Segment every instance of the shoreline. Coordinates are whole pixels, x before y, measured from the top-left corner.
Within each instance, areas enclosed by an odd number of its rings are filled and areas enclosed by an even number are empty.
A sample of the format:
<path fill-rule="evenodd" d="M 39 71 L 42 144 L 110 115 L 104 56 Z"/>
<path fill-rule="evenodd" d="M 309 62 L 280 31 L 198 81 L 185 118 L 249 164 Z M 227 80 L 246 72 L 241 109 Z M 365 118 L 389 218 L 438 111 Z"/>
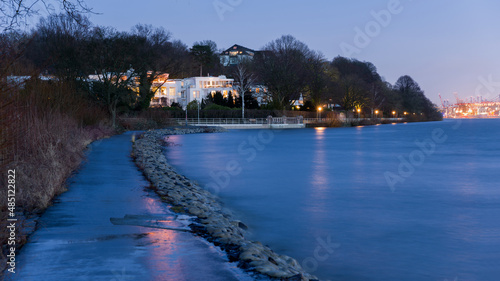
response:
<path fill-rule="evenodd" d="M 251 241 L 245 238 L 247 227 L 244 223 L 235 219 L 229 210 L 224 208 L 216 196 L 202 188 L 195 182 L 177 173 L 173 167 L 169 165 L 164 153 L 164 146 L 169 135 L 225 132 L 225 129 L 209 127 L 199 128 L 178 128 L 149 131 L 145 132 L 133 142 L 132 155 L 136 164 L 151 184 L 151 188 L 157 193 L 164 202 L 172 205 L 171 210 L 177 213 L 188 213 L 198 218 L 190 226 L 193 233 L 202 237 L 225 251 L 230 261 L 238 261 L 238 266 L 245 270 L 265 275 L 272 278 L 284 280 L 318 280 L 318 278 L 306 272 L 296 260 L 291 257 L 277 254 L 267 246 L 255 241 Z"/>

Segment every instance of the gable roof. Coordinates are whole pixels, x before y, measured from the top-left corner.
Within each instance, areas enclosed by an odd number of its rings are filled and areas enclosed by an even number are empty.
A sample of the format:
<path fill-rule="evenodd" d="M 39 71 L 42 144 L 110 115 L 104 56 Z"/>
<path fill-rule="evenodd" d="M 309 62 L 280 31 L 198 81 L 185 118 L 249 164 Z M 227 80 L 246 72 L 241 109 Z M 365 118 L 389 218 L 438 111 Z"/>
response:
<path fill-rule="evenodd" d="M 231 52 L 238 52 L 238 54 L 241 54 L 253 56 L 253 55 L 257 52 L 253 50 L 242 46 L 240 45 L 236 44 L 221 53 L 221 55 L 230 55 L 231 57 Z"/>

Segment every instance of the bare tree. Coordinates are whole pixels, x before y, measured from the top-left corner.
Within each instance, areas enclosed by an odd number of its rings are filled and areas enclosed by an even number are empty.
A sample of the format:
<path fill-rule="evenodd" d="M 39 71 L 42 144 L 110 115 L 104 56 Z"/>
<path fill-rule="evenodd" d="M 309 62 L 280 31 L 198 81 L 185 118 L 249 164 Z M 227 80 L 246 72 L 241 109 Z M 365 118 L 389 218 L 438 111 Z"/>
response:
<path fill-rule="evenodd" d="M 386 98 L 383 93 L 384 89 L 385 86 L 387 90 L 387 86 L 383 82 L 373 83 L 370 93 L 370 98 L 371 116 L 373 119 L 374 115 L 375 109 L 380 108 L 383 104 L 385 102 Z"/>
<path fill-rule="evenodd" d="M 256 79 L 253 73 L 250 71 L 248 66 L 249 62 L 247 61 L 240 61 L 235 70 L 233 76 L 234 74 L 235 83 L 234 88 L 236 88 L 241 97 L 242 103 L 242 118 L 244 118 L 245 102 L 245 93 L 251 90 L 252 85 L 254 84 Z"/>
<path fill-rule="evenodd" d="M 43 10 L 50 14 L 55 14 L 63 11 L 71 17 L 77 17 L 79 14 L 92 12 L 92 9 L 87 6 L 83 0 L 4 0 L 0 0 L 0 30 L 3 32 L 14 29 L 27 24 L 28 19 L 33 16 L 38 15 Z M 57 9 L 54 5 L 60 6 Z"/>
<path fill-rule="evenodd" d="M 325 96 L 327 86 L 328 72 L 329 63 L 324 59 L 323 55 L 319 52 L 311 51 L 308 56 L 306 66 L 307 71 L 306 72 L 305 77 L 307 84 L 306 86 L 308 97 L 312 102 L 314 106 L 320 106 Z"/>
<path fill-rule="evenodd" d="M 91 96 L 108 108 L 109 113 L 111 114 L 113 126 L 116 125 L 117 108 L 119 104 L 134 105 L 137 101 L 137 93 L 133 91 L 137 74 L 135 70 L 130 68 L 134 59 L 134 54 L 138 53 L 140 44 L 143 39 L 126 33 L 121 33 L 109 28 L 96 28 L 86 48 L 90 52 L 86 55 L 95 74 L 89 86 L 89 91 Z"/>
<path fill-rule="evenodd" d="M 285 109 L 289 107 L 293 101 L 297 99 L 306 87 L 308 69 L 306 67 L 308 58 L 310 57 L 311 51 L 303 42 L 299 41 L 290 35 L 285 35 L 269 43 L 264 47 L 264 51 L 260 52 L 254 58 L 259 78 L 269 89 L 269 96 L 272 106 L 277 109 Z"/>

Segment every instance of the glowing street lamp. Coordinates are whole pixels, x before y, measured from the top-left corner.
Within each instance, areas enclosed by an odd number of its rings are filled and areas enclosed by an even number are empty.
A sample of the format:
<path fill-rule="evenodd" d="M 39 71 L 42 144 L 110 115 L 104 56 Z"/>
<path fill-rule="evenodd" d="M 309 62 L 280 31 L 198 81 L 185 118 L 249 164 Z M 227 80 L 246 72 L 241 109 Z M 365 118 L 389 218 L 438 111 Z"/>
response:
<path fill-rule="evenodd" d="M 321 115 L 322 107 L 318 107 L 317 111 L 318 109 L 318 112 L 317 113 L 319 117 L 318 117 L 321 122 Z"/>
<path fill-rule="evenodd" d="M 379 110 L 375 110 L 375 117 L 377 120 L 378 116 Z"/>
<path fill-rule="evenodd" d="M 360 115 L 361 109 L 359 108 L 357 108 L 358 115 L 358 119 L 360 119 Z"/>

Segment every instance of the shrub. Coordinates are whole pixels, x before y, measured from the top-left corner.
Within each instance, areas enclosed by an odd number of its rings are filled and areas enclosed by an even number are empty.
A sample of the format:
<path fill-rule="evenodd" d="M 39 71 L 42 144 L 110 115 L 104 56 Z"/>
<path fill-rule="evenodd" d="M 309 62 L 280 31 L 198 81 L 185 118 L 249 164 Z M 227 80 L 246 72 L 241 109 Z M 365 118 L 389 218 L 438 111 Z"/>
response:
<path fill-rule="evenodd" d="M 224 106 L 220 105 L 214 104 L 210 104 L 208 105 L 203 109 L 204 111 L 215 110 L 233 110 L 229 107 Z M 237 108 L 234 110 L 242 110 Z"/>

